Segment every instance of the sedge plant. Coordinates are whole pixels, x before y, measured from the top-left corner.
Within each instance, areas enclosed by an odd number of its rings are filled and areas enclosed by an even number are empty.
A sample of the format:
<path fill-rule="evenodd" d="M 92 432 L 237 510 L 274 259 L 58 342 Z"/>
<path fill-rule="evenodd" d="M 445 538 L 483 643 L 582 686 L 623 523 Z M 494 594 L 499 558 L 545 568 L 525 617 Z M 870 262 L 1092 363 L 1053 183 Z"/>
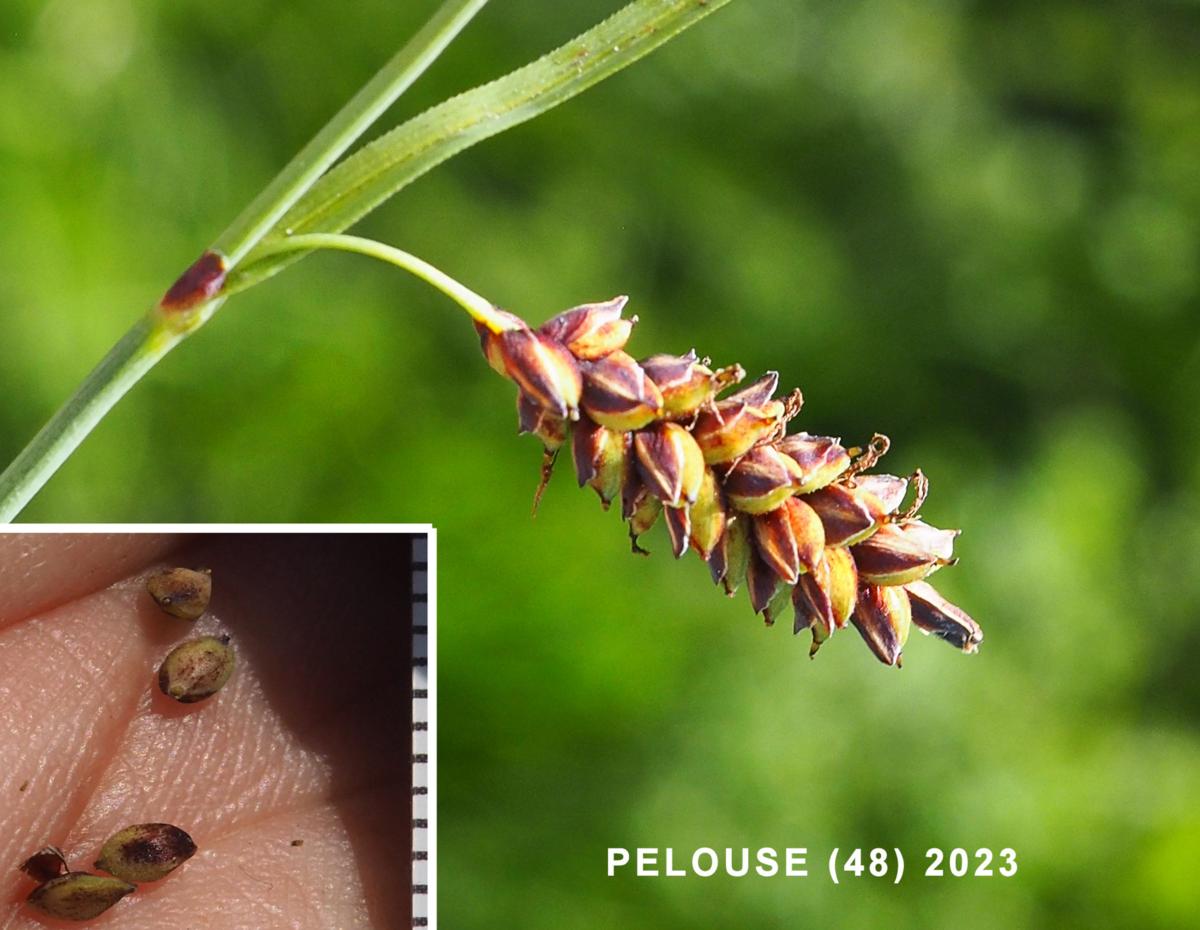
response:
<path fill-rule="evenodd" d="M 729 595 L 745 584 L 754 610 L 772 624 L 788 602 L 795 608 L 794 631 L 811 630 L 813 654 L 832 633 L 852 623 L 881 662 L 898 666 L 911 624 L 971 653 L 983 638 L 977 623 L 930 587 L 925 577 L 952 562 L 956 532 L 934 528 L 918 517 L 929 483 L 921 472 L 905 477 L 870 472 L 890 443 L 882 434 L 860 447 L 787 429 L 803 404 L 799 391 L 777 400 L 777 372 L 729 393 L 746 375 L 736 363 L 719 368 L 696 356 L 653 355 L 638 362 L 624 350 L 636 318 L 623 318 L 625 297 L 571 308 L 536 329 L 408 251 L 344 231 L 426 171 L 475 143 L 535 117 L 619 71 L 723 6 L 730 0 L 637 0 L 573 40 L 514 72 L 441 103 L 343 157 L 479 12 L 487 0 L 446 0 L 425 26 L 340 110 L 114 346 L 0 477 L 0 520 L 11 521 L 129 389 L 181 342 L 201 328 L 231 297 L 256 286 L 317 250 L 339 250 L 381 260 L 417 276 L 448 296 L 470 315 L 490 366 L 517 384 L 519 427 L 543 441 L 542 490 L 562 448 L 570 447 L 579 484 L 594 487 L 605 507 L 618 501 L 636 552 L 645 552 L 638 538 L 661 517 L 677 558 L 695 550 Z"/>

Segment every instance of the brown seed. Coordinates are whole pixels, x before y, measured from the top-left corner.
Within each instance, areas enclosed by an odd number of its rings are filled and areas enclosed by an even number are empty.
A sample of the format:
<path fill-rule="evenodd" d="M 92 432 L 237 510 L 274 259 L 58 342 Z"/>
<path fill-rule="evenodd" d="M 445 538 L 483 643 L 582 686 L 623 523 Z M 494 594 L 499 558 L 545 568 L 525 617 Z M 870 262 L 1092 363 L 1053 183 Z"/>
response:
<path fill-rule="evenodd" d="M 578 360 L 596 360 L 623 348 L 637 318 L 621 319 L 621 313 L 628 300 L 627 296 L 619 296 L 608 301 L 582 305 L 563 312 L 550 319 L 538 329 L 541 334 L 561 342 Z"/>
<path fill-rule="evenodd" d="M 744 512 L 752 514 L 764 514 L 782 505 L 787 498 L 791 497 L 804 479 L 804 475 L 799 465 L 789 456 L 770 446 L 760 446 L 747 452 L 727 474 L 724 481 L 724 489 L 732 506 Z"/>
<path fill-rule="evenodd" d="M 598 361 L 583 363 L 583 383 L 581 403 L 585 411 L 596 423 L 621 432 L 639 429 L 656 420 L 663 413 L 663 398 L 659 389 L 632 357 L 618 349 Z"/>
<path fill-rule="evenodd" d="M 645 487 L 668 507 L 678 507 L 695 502 L 703 483 L 705 468 L 702 452 L 689 432 L 680 424 L 669 422 L 659 422 L 636 432 L 633 438 L 633 448 L 636 454 L 636 467 Z"/>
<path fill-rule="evenodd" d="M 186 642 L 178 646 L 167 655 L 160 668 L 158 678 L 159 686 L 164 694 L 182 703 L 194 703 L 212 696 L 227 683 L 233 672 L 235 664 L 235 653 L 230 644 L 230 637 L 226 635 L 221 637 L 207 636 Z"/>
<path fill-rule="evenodd" d="M 922 579 L 940 567 L 953 563 L 953 543 L 959 531 L 937 529 L 917 519 L 900 523 L 886 524 L 866 540 L 853 548 L 854 557 L 861 579 L 873 584 L 888 585 L 906 584 Z"/>
<path fill-rule="evenodd" d="M 148 578 L 146 584 L 147 591 L 161 609 L 174 617 L 191 621 L 198 619 L 207 609 L 211 596 L 211 571 L 206 569 L 194 570 L 183 568 L 162 569 Z"/>
<path fill-rule="evenodd" d="M 911 606 L 912 622 L 926 634 L 931 633 L 968 653 L 976 652 L 983 638 L 983 634 L 978 624 L 960 608 L 946 600 L 929 583 L 918 581 L 905 586 L 909 596 Z"/>
<path fill-rule="evenodd" d="M 903 647 L 909 634 L 912 616 L 909 596 L 903 588 L 895 586 L 864 585 L 860 589 L 852 621 L 868 645 L 880 661 L 888 665 L 899 667 L 902 663 L 901 656 Z"/>
<path fill-rule="evenodd" d="M 94 864 L 96 868 L 107 872 L 125 881 L 140 883 L 160 880 L 192 856 L 197 850 L 196 844 L 186 832 L 175 826 L 163 823 L 149 823 L 129 826 L 110 837 L 103 846 L 99 857 Z"/>
<path fill-rule="evenodd" d="M 118 879 L 81 872 L 70 872 L 44 882 L 32 891 L 26 900 L 29 904 L 49 915 L 57 918 L 80 921 L 95 918 L 134 890 L 135 886 Z"/>
<path fill-rule="evenodd" d="M 20 867 L 21 871 L 37 882 L 44 882 L 64 874 L 70 870 L 64 854 L 61 850 L 53 846 L 46 846 L 27 859 Z"/>
<path fill-rule="evenodd" d="M 291 842 L 290 846 L 297 847 L 301 847 L 305 844 L 303 839 L 296 839 Z"/>
<path fill-rule="evenodd" d="M 503 331 L 497 336 L 505 374 L 514 380 L 531 401 L 558 416 L 573 420 L 578 418 L 578 409 L 582 384 L 578 363 L 562 343 L 524 328 Z"/>

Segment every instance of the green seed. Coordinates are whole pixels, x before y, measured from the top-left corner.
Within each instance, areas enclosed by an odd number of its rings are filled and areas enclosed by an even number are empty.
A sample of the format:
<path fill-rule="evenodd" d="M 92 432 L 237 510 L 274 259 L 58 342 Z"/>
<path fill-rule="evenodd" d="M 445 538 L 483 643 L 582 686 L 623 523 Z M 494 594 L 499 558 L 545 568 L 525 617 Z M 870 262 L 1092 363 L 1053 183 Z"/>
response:
<path fill-rule="evenodd" d="M 68 920 L 87 920 L 97 917 L 125 896 L 135 890 L 135 886 L 118 879 L 81 872 L 70 872 L 44 882 L 32 891 L 27 899 L 29 904 L 51 916 Z"/>
<path fill-rule="evenodd" d="M 197 850 L 196 844 L 186 832 L 175 826 L 163 823 L 148 823 L 129 826 L 109 838 L 102 847 L 99 859 L 94 863 L 95 867 L 126 881 L 140 883 L 160 880 L 192 856 Z"/>
<path fill-rule="evenodd" d="M 161 609 L 172 616 L 191 621 L 198 619 L 206 610 L 210 601 L 212 584 L 211 571 L 207 569 L 193 570 L 182 568 L 162 569 L 148 578 L 146 584 L 147 591 Z"/>
<path fill-rule="evenodd" d="M 27 859 L 20 868 L 24 873 L 37 882 L 44 882 L 69 872 L 69 867 L 62 851 L 55 846 L 46 846 Z"/>
<path fill-rule="evenodd" d="M 226 635 L 219 637 L 207 636 L 186 642 L 172 650 L 165 658 L 160 668 L 158 678 L 159 686 L 163 693 L 182 703 L 194 703 L 212 696 L 227 683 L 233 672 L 235 664 L 235 652 L 229 644 L 231 638 Z"/>

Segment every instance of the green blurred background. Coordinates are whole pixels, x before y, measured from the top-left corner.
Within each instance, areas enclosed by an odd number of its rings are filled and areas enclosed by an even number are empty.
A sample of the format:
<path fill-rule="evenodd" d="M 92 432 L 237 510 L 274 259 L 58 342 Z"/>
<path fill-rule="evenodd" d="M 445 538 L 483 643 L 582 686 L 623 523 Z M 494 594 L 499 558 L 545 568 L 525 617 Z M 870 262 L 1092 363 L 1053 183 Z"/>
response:
<path fill-rule="evenodd" d="M 535 321 L 575 303 L 626 292 L 641 320 L 630 351 L 698 351 L 805 388 L 800 428 L 862 440 L 878 429 L 893 437 L 890 471 L 924 467 L 933 480 L 928 519 L 963 529 L 961 561 L 938 585 L 983 623 L 987 638 L 978 657 L 915 636 L 901 672 L 879 666 L 853 631 L 838 635 L 811 664 L 806 643 L 713 591 L 698 559 L 675 563 L 656 529 L 653 559 L 630 557 L 621 524 L 562 469 L 534 521 L 528 515 L 540 455 L 536 440 L 515 437 L 514 392 L 485 366 L 463 314 L 418 282 L 353 256 L 318 256 L 229 304 L 203 332 L 176 351 L 111 415 L 23 515 L 37 521 L 432 521 L 440 531 L 441 910 L 447 928 L 897 927 L 1184 927 L 1200 916 L 1200 675 L 1200 506 L 1196 401 L 1200 398 L 1200 12 L 1195 3 L 737 1 L 653 56 L 545 117 L 467 152 L 407 189 L 360 228 L 430 259 L 484 294 Z M 229 0 L 5 0 L 0 18 L 0 457 L 9 460 L 139 312 L 432 10 L 432 3 Z M 615 9 L 616 2 L 494 2 L 391 116 L 392 121 L 534 57 Z M 815 863 L 809 879 L 607 879 L 607 846 L 809 846 Z M 1016 878 L 920 878 L 925 848 L 1015 847 L 1021 868 Z M 910 867 L 901 887 L 869 879 L 833 887 L 820 866 L 831 847 L 901 847 Z"/>

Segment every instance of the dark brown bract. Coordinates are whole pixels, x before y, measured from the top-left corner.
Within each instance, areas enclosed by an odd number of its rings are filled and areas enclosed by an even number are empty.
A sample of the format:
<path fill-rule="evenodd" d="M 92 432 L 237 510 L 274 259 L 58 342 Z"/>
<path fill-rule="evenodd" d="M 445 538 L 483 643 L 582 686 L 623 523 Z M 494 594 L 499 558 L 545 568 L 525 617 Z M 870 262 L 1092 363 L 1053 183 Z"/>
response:
<path fill-rule="evenodd" d="M 46 846 L 28 858 L 20 867 L 21 871 L 35 881 L 44 882 L 64 874 L 70 870 L 64 854 L 57 846 Z"/>
<path fill-rule="evenodd" d="M 777 399 L 778 373 L 772 372 L 734 393 L 719 396 L 745 376 L 738 364 L 716 369 L 692 352 L 684 356 L 654 355 L 639 363 L 624 350 L 634 321 L 619 319 L 626 298 L 568 309 L 535 330 L 513 314 L 502 313 L 497 331 L 476 323 L 485 356 L 495 370 L 517 383 L 520 431 L 537 435 L 545 448 L 538 499 L 562 447 L 570 443 L 579 485 L 593 487 L 605 508 L 619 496 L 635 553 L 645 553 L 638 539 L 663 515 L 676 558 L 692 549 L 708 562 L 713 580 L 731 595 L 745 583 L 754 610 L 772 624 L 789 602 L 795 610 L 794 631 L 811 630 L 813 654 L 832 633 L 852 622 L 880 661 L 898 667 L 911 624 L 972 653 L 982 640 L 982 630 L 964 611 L 944 599 L 923 579 L 942 567 L 954 564 L 953 545 L 959 531 L 934 528 L 917 517 L 929 487 L 920 470 L 907 477 L 868 472 L 888 450 L 891 442 L 879 433 L 862 448 L 845 447 L 838 438 L 786 432 L 804 402 L 799 391 Z"/>

